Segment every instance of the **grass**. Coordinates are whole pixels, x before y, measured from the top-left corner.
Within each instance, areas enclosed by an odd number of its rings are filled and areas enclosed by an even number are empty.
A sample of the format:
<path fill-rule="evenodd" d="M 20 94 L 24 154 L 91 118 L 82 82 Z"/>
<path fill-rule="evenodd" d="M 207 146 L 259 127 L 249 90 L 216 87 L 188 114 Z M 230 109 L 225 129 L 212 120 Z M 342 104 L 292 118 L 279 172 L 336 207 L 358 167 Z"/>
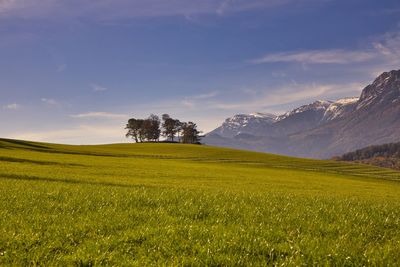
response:
<path fill-rule="evenodd" d="M 371 166 L 331 161 L 320 161 L 210 147 L 173 144 L 125 144 L 94 146 L 71 146 L 0 139 L 0 265 L 72 265 L 80 266 L 103 265 L 210 265 L 215 266 L 256 265 L 398 265 L 400 257 L 400 172 Z"/>

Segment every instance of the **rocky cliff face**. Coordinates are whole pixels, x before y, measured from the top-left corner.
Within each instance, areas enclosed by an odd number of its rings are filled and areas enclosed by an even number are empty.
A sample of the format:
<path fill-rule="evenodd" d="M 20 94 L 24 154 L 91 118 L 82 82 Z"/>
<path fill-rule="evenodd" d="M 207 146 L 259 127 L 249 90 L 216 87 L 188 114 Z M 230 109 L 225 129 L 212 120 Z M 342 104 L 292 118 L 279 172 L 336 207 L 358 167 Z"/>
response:
<path fill-rule="evenodd" d="M 359 98 L 347 98 L 334 101 L 317 101 L 311 104 L 300 107 L 280 116 L 268 114 L 266 118 L 260 119 L 245 117 L 250 115 L 241 115 L 243 119 L 228 119 L 223 125 L 206 136 L 204 143 L 212 145 L 219 145 L 296 156 L 320 158 L 328 158 L 335 155 L 339 155 L 366 146 L 400 141 L 400 70 L 383 73 L 371 84 L 364 88 Z"/>

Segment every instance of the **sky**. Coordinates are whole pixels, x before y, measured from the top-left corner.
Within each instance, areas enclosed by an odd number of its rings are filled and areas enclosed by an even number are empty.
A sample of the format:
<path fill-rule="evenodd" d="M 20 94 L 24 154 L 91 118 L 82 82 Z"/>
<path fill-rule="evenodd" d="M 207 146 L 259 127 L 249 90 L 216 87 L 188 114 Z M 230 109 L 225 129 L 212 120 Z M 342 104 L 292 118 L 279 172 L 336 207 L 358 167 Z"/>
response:
<path fill-rule="evenodd" d="M 152 113 L 160 115 L 166 113 L 183 121 L 195 121 L 203 132 L 208 132 L 220 125 L 226 118 L 239 113 L 265 112 L 279 114 L 316 100 L 334 100 L 344 97 L 359 96 L 361 90 L 383 72 L 400 68 L 400 1 L 396 0 L 137 0 L 0 0 L 0 137 L 71 144 L 89 144 L 126 142 L 124 126 L 129 118 L 145 118 Z"/>

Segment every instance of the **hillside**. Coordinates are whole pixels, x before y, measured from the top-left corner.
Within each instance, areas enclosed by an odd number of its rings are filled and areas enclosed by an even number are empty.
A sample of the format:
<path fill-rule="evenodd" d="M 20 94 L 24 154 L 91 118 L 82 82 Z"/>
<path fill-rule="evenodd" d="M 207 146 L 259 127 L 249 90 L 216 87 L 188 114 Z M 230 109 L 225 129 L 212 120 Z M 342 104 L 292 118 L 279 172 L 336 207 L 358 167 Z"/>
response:
<path fill-rule="evenodd" d="M 322 161 L 204 146 L 173 144 L 123 144 L 88 146 L 73 146 L 0 139 L 0 265 L 219 265 L 263 265 L 267 264 L 286 265 L 394 265 L 400 261 L 400 172 L 371 166 L 333 161 Z"/>
<path fill-rule="evenodd" d="M 316 101 L 310 104 L 302 106 L 282 115 L 264 114 L 240 114 L 227 119 L 222 125 L 208 134 L 203 141 L 207 144 L 211 145 L 244 149 L 278 154 L 312 158 L 329 158 L 336 156 L 368 146 L 400 141 L 400 70 L 394 70 L 380 74 L 370 85 L 364 88 L 360 96 L 341 99 L 334 101 Z"/>
<path fill-rule="evenodd" d="M 400 170 L 400 143 L 392 143 L 388 144 L 374 146 L 371 146 L 348 153 L 347 153 L 340 157 L 335 158 L 338 160 L 347 161 L 351 161 L 374 165 L 382 167 L 390 168 Z"/>

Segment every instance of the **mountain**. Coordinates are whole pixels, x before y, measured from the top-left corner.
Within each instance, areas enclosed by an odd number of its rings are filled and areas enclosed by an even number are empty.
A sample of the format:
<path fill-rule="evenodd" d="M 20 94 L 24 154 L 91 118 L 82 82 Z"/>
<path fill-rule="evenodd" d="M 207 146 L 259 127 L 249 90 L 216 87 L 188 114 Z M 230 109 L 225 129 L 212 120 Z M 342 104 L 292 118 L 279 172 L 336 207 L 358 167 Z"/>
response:
<path fill-rule="evenodd" d="M 225 120 L 223 124 L 211 133 L 217 134 L 223 137 L 233 137 L 241 133 L 245 133 L 254 135 L 258 132 L 267 132 L 271 125 L 275 123 L 278 118 L 276 115 L 263 113 L 256 113 L 252 114 L 239 114 Z"/>
<path fill-rule="evenodd" d="M 225 121 L 221 126 L 209 133 L 209 135 L 213 135 L 217 134 L 222 137 L 232 138 L 241 134 L 248 134 L 256 136 L 279 136 L 282 134 L 289 134 L 313 128 L 325 122 L 341 117 L 353 107 L 358 98 L 346 98 L 335 101 L 337 102 L 319 100 L 307 105 L 304 105 L 282 115 L 277 115 L 265 113 L 239 114 L 225 120 Z"/>
<path fill-rule="evenodd" d="M 206 135 L 203 142 L 210 145 L 238 148 L 296 156 L 318 158 L 328 158 L 368 146 L 400 141 L 400 70 L 395 70 L 381 74 L 372 84 L 364 88 L 359 98 L 346 98 L 335 101 L 316 101 L 308 105 L 302 106 L 282 115 L 263 114 L 237 115 L 228 119 L 218 128 Z"/>

